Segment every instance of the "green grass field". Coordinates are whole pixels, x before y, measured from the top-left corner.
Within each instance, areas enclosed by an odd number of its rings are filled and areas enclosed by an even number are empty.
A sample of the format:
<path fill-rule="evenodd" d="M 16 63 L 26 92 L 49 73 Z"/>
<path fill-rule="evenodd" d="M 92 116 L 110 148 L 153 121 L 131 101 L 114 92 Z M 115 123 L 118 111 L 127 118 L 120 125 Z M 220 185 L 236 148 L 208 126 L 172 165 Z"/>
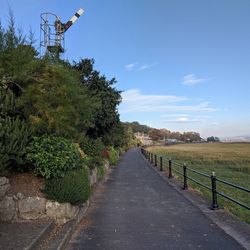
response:
<path fill-rule="evenodd" d="M 147 150 L 164 158 L 167 159 L 171 158 L 173 162 L 182 163 L 186 162 L 187 166 L 194 169 L 210 175 L 214 171 L 217 177 L 234 184 L 250 189 L 250 143 L 204 143 L 202 144 L 183 144 L 161 147 L 153 147 L 147 148 Z M 224 184 L 217 182 L 217 191 L 221 192 L 245 204 L 250 207 L 250 194 L 241 190 L 237 190 Z M 250 211 L 239 206 L 219 196 L 218 197 L 218 203 L 220 207 L 223 207 L 239 217 L 245 222 L 250 223 Z M 211 201 L 211 191 L 205 189 L 189 180 L 188 185 L 199 191 L 207 198 Z M 188 171 L 188 176 L 189 176 L 211 187 L 211 180 Z M 173 165 L 175 169 L 182 172 L 183 171 L 181 166 Z M 182 180 L 181 176 L 174 172 L 176 178 Z M 167 170 L 167 161 L 164 161 L 164 170 Z"/>

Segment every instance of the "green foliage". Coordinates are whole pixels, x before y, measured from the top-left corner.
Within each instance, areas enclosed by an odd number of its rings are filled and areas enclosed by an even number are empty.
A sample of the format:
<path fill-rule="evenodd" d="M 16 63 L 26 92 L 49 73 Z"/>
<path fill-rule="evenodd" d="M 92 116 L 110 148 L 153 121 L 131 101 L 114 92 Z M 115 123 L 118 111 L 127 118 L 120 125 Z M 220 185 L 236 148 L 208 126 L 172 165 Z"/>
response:
<path fill-rule="evenodd" d="M 26 44 L 26 38 L 21 33 L 17 34 L 13 14 L 10 10 L 9 19 L 9 24 L 6 30 L 2 28 L 0 23 L 0 79 L 5 79 L 2 83 L 7 87 L 13 90 L 14 94 L 20 94 L 20 93 L 27 82 L 32 77 L 30 73 L 31 66 L 37 55 L 36 50 L 32 47 L 32 43 Z"/>
<path fill-rule="evenodd" d="M 142 133 L 146 133 L 147 134 L 151 128 L 149 126 L 140 124 L 139 122 L 135 121 L 130 123 L 129 122 L 125 122 L 124 125 L 128 127 L 131 127 L 134 133 L 138 132 Z"/>
<path fill-rule="evenodd" d="M 95 140 L 88 137 L 83 137 L 80 142 L 80 146 L 84 153 L 88 156 L 86 164 L 91 168 L 97 167 L 101 165 L 103 162 L 103 160 L 102 153 L 105 147 L 100 138 L 96 139 Z"/>
<path fill-rule="evenodd" d="M 89 178 L 89 174 L 88 169 L 85 167 L 80 169 L 72 171 L 69 171 L 64 177 L 51 179 L 46 182 L 45 189 L 43 190 L 46 195 L 48 199 L 57 201 L 62 203 L 67 202 L 68 202 L 74 205 L 78 205 L 82 203 L 86 202 L 89 197 L 91 192 Z"/>
<path fill-rule="evenodd" d="M 99 166 L 98 168 L 97 166 L 97 177 L 98 181 L 102 180 L 104 178 L 105 174 L 105 168 L 103 166 Z"/>
<path fill-rule="evenodd" d="M 85 131 L 90 127 L 94 126 L 94 121 L 92 115 L 93 110 L 99 105 L 94 98 L 90 97 L 85 87 L 80 85 L 76 76 L 73 72 L 64 68 L 59 65 L 47 65 L 42 71 L 36 84 L 29 85 L 26 89 L 25 93 L 22 95 L 20 103 L 26 117 L 30 122 L 38 135 L 47 133 L 76 140 Z"/>
<path fill-rule="evenodd" d="M 5 173 L 9 170 L 13 169 L 18 170 L 22 170 L 20 167 L 26 163 L 25 159 L 26 146 L 30 139 L 31 131 L 24 122 L 17 118 L 12 118 L 8 117 L 4 119 L 0 118 L 0 175 Z"/>
<path fill-rule="evenodd" d="M 35 170 L 35 174 L 43 176 L 47 179 L 61 177 L 65 176 L 66 172 L 72 169 L 79 168 L 82 164 L 82 160 L 80 154 L 75 146 L 71 142 L 64 138 L 59 137 L 45 136 L 39 137 L 34 137 L 32 142 L 28 145 L 27 150 L 27 160 L 34 164 Z"/>
<path fill-rule="evenodd" d="M 13 118 L 18 116 L 19 114 L 18 110 L 17 110 L 15 97 L 11 91 L 3 89 L 4 88 L 0 87 L 0 117 L 3 119 L 7 117 L 11 117 Z"/>
<path fill-rule="evenodd" d="M 109 150 L 109 159 L 110 165 L 114 165 L 113 166 L 117 165 L 119 158 L 119 154 L 112 146 Z"/>
<path fill-rule="evenodd" d="M 7 174 L 8 170 L 24 170 L 22 166 L 26 163 L 25 160 L 25 150 L 26 146 L 30 139 L 31 134 L 31 130 L 28 128 L 27 124 L 18 117 L 18 113 L 16 110 L 16 103 L 14 95 L 9 91 L 0 88 L 0 175 Z"/>
<path fill-rule="evenodd" d="M 9 18 L 9 26 L 5 29 L 0 25 L 0 87 L 15 94 L 4 97 L 5 107 L 1 103 L 0 117 L 9 117 L 16 128 L 22 124 L 32 129 L 32 134 L 38 136 L 28 147 L 29 151 L 28 158 L 36 168 L 36 173 L 48 178 L 63 176 L 65 172 L 76 164 L 75 154 L 66 155 L 69 159 L 64 159 L 63 151 L 58 146 L 59 141 L 54 142 L 51 136 L 62 137 L 78 143 L 87 155 L 86 159 L 90 167 L 100 166 L 103 161 L 102 153 L 104 149 L 103 142 L 106 146 L 123 147 L 128 147 L 130 139 L 125 138 L 129 135 L 126 129 L 120 122 L 117 108 L 121 100 L 121 92 L 114 87 L 116 82 L 114 78 L 110 80 L 93 68 L 94 64 L 94 59 L 85 59 L 73 64 L 66 61 L 60 60 L 53 62 L 46 58 L 40 59 L 34 46 L 34 34 L 30 30 L 29 41 L 16 29 L 13 15 L 10 11 Z M 50 140 L 52 150 L 46 148 L 46 140 Z M 4 154 L 1 161 L 6 161 L 8 154 Z M 52 135 L 46 138 L 45 134 Z M 14 101 L 17 96 L 18 102 Z M 28 141 L 23 139 L 24 144 Z M 6 119 L 6 123 L 11 121 Z"/>
<path fill-rule="evenodd" d="M 97 71 L 93 69 L 94 60 L 88 59 L 81 60 L 77 63 L 74 63 L 73 68 L 79 72 L 81 77 L 81 81 L 83 86 L 87 87 L 90 95 L 95 98 L 99 101 L 101 105 L 95 109 L 92 114 L 94 118 L 94 122 L 95 126 L 88 129 L 86 134 L 93 138 L 100 138 L 104 136 L 110 135 L 113 128 L 119 121 L 119 115 L 117 111 L 117 107 L 121 101 L 120 91 L 116 90 L 113 86 L 116 82 L 114 78 L 110 80 L 106 79 L 105 75 L 102 75 Z"/>
<path fill-rule="evenodd" d="M 220 142 L 220 139 L 218 137 L 210 136 L 211 137 L 207 137 L 207 142 Z"/>

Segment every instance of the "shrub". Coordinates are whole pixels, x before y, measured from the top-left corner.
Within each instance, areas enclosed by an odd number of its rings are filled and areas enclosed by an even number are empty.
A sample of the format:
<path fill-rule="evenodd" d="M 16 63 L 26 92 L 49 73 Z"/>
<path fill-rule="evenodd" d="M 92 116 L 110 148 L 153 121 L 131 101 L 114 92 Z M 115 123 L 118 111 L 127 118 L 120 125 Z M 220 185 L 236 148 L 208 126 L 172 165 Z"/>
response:
<path fill-rule="evenodd" d="M 82 149 L 87 155 L 87 160 L 86 164 L 91 168 L 93 168 L 99 166 L 103 163 L 103 160 L 102 153 L 105 147 L 100 138 L 96 139 L 96 140 L 86 137 L 81 140 L 80 145 Z"/>
<path fill-rule="evenodd" d="M 102 152 L 102 154 L 101 154 L 103 158 L 109 159 L 107 158 L 109 158 L 109 154 L 108 149 L 105 148 Z"/>
<path fill-rule="evenodd" d="M 16 106 L 16 99 L 12 92 L 0 86 L 0 175 L 6 175 L 10 169 L 22 170 L 25 163 L 25 150 L 26 146 L 30 139 L 31 135 L 31 131 L 25 123 L 25 122 L 20 119 L 18 110 Z"/>
<path fill-rule="evenodd" d="M 109 149 L 109 159 L 110 165 L 114 165 L 113 166 L 117 164 L 119 159 L 119 155 L 117 151 L 112 147 Z"/>
<path fill-rule="evenodd" d="M 5 119 L 0 119 L 0 175 L 5 175 L 10 169 L 21 170 L 20 166 L 25 164 L 25 158 L 26 148 L 27 144 L 30 139 L 31 133 L 30 129 L 28 128 L 26 124 L 17 118 L 6 117 Z"/>
<path fill-rule="evenodd" d="M 67 202 L 68 202 L 74 205 L 78 205 L 84 202 L 86 202 L 90 195 L 91 191 L 89 179 L 89 173 L 87 167 L 83 167 L 85 168 L 69 171 L 64 177 L 60 178 L 56 178 L 52 179 L 46 181 L 45 187 L 43 191 L 48 199 L 57 201 L 62 203 Z"/>
<path fill-rule="evenodd" d="M 97 166 L 97 177 L 98 181 L 102 180 L 105 175 L 105 168 L 103 166 L 99 166 L 98 168 Z"/>
<path fill-rule="evenodd" d="M 35 170 L 35 174 L 43 176 L 47 179 L 52 178 L 63 177 L 67 171 L 73 169 L 78 168 L 82 166 L 82 159 L 79 152 L 75 146 L 68 140 L 64 138 L 59 137 L 45 136 L 39 137 L 34 137 L 32 141 L 27 148 L 27 158 L 30 162 L 34 164 Z"/>

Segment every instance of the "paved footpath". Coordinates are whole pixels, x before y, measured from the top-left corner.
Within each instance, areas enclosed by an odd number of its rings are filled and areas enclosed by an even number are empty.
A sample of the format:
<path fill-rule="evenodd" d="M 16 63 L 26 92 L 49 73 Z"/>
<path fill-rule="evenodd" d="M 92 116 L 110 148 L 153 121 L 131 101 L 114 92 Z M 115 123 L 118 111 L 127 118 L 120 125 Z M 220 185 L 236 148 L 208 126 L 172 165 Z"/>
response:
<path fill-rule="evenodd" d="M 119 164 L 118 168 L 113 171 L 110 178 L 105 184 L 105 191 L 95 198 L 92 205 L 87 215 L 88 223 L 77 231 L 69 243 L 68 249 L 105 250 L 145 250 L 154 249 L 158 250 L 165 249 L 223 249 L 227 250 L 234 249 L 243 249 L 235 240 L 226 234 L 211 221 L 197 208 L 189 201 L 179 193 L 151 169 L 149 165 L 143 158 L 139 149 L 132 149 L 124 155 Z"/>

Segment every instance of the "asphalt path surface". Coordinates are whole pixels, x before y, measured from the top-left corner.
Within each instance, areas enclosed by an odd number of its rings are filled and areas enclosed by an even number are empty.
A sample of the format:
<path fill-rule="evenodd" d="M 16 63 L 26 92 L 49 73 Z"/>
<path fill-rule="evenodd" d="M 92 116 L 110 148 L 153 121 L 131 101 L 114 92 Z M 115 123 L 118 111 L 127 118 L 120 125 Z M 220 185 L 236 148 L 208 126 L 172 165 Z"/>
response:
<path fill-rule="evenodd" d="M 138 149 L 132 149 L 125 154 L 117 167 L 112 173 L 109 179 L 104 185 L 104 191 L 94 198 L 92 205 L 87 214 L 88 223 L 84 226 L 76 231 L 68 245 L 68 249 L 105 250 L 144 250 L 155 249 L 159 250 L 164 249 L 238 249 L 244 249 L 237 242 L 218 227 L 196 207 L 159 176 L 145 160 Z"/>

